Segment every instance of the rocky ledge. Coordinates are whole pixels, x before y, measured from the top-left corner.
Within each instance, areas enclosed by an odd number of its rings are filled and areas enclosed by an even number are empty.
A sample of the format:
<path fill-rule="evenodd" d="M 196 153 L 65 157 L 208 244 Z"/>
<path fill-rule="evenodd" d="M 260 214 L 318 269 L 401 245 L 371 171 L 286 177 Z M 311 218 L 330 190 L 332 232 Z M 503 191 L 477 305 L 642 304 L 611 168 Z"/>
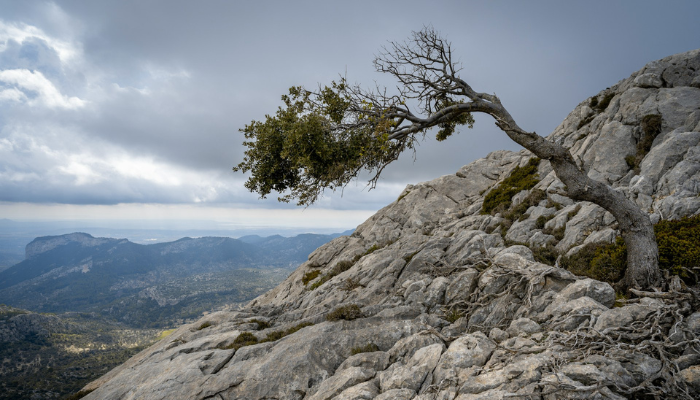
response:
<path fill-rule="evenodd" d="M 693 308 L 697 301 L 690 292 L 642 293 L 632 299 L 619 299 L 610 284 L 579 276 L 535 257 L 542 248 L 555 249 L 557 254 L 573 255 L 588 243 L 613 242 L 619 233 L 614 218 L 595 204 L 572 202 L 547 162 L 532 163 L 530 153 L 499 151 L 465 166 L 455 174 L 407 187 L 398 199 L 358 227 L 353 235 L 340 237 L 316 250 L 287 280 L 240 311 L 215 313 L 180 329 L 85 388 L 87 399 L 436 399 L 445 400 L 506 399 L 697 398 L 700 394 L 700 313 Z M 700 49 L 653 62 L 620 83 L 581 103 L 549 137 L 567 146 L 591 176 L 607 182 L 630 196 L 656 221 L 700 214 Z M 537 165 L 537 184 L 516 194 L 508 208 L 484 215 L 484 198 L 517 168 Z"/>

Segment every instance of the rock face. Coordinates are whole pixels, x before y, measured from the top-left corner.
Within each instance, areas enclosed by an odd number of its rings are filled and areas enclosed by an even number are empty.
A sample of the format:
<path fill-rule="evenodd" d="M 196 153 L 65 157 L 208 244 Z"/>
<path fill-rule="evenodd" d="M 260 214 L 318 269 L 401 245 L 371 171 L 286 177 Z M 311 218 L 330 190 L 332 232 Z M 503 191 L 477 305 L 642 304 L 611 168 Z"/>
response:
<path fill-rule="evenodd" d="M 584 243 L 613 240 L 618 233 L 612 216 L 594 204 L 572 202 L 546 160 L 539 164 L 539 184 L 515 197 L 522 202 L 536 189 L 547 195 L 502 234 L 497 229 L 504 217 L 480 214 L 484 196 L 517 166 L 526 166 L 531 153 L 497 151 L 460 169 L 457 173 L 407 187 L 397 200 L 360 225 L 352 235 L 340 237 L 316 250 L 286 281 L 237 312 L 220 312 L 188 325 L 86 387 L 89 399 L 432 399 L 454 400 L 520 398 L 542 399 L 625 398 L 662 379 L 663 363 L 675 363 L 676 378 L 686 398 L 700 395 L 698 342 L 688 342 L 698 331 L 700 314 L 696 313 L 655 339 L 675 343 L 683 349 L 663 357 L 629 344 L 646 338 L 647 328 L 680 310 L 663 300 L 647 298 L 614 309 L 615 292 L 608 284 L 576 276 L 566 270 L 536 262 L 531 249 L 550 243 L 563 253 L 573 252 Z M 633 198 L 655 221 L 699 214 L 700 208 L 700 49 L 651 63 L 613 87 L 580 104 L 549 137 L 569 148 L 591 177 L 604 181 Z M 636 171 L 626 158 L 638 156 L 637 143 L 643 138 L 642 120 L 648 115 L 661 115 L 661 129 Z M 243 331 L 262 342 L 233 350 L 232 345 Z M 359 306 L 361 317 L 344 321 L 338 307 Z M 280 334 L 301 323 L 312 324 L 286 336 Z M 564 229 L 560 240 L 545 232 Z M 507 246 L 504 238 L 527 244 Z M 342 318 L 330 322 L 326 317 L 331 313 Z"/>

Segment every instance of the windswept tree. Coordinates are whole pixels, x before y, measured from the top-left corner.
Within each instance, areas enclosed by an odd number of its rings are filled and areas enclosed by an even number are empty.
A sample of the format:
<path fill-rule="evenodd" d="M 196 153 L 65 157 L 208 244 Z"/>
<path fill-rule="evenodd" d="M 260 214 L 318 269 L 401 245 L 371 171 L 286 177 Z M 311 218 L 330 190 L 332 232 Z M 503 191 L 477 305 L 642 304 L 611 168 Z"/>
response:
<path fill-rule="evenodd" d="M 660 287 L 663 282 L 658 265 L 658 251 L 653 228 L 648 215 L 622 193 L 604 183 L 591 179 L 577 164 L 568 149 L 518 125 L 496 95 L 476 91 L 459 76 L 460 66 L 453 58 L 450 44 L 431 28 L 424 28 L 404 42 L 390 42 L 374 60 L 376 71 L 392 75 L 399 83 L 395 94 L 378 87 L 368 91 L 358 85 L 350 85 L 344 78 L 313 91 L 294 86 L 282 98 L 284 106 L 279 108 L 274 116 L 267 115 L 264 121 L 254 121 L 241 130 L 245 135 L 247 148 L 243 162 L 234 167 L 234 171 L 252 172 L 245 186 L 264 197 L 274 190 L 281 194 L 278 200 L 287 202 L 296 198 L 299 205 L 311 205 L 324 190 L 343 187 L 364 170 L 373 176 L 369 183 L 373 188 L 385 167 L 422 139 L 428 130 L 437 127 L 437 141 L 445 140 L 461 126 L 473 127 L 473 113 L 484 113 L 494 118 L 497 126 L 514 141 L 541 158 L 550 162 L 557 176 L 566 186 L 567 196 L 575 200 L 592 202 L 602 207 L 614 216 L 627 246 L 628 266 L 621 284 L 623 288 L 647 289 Z"/>

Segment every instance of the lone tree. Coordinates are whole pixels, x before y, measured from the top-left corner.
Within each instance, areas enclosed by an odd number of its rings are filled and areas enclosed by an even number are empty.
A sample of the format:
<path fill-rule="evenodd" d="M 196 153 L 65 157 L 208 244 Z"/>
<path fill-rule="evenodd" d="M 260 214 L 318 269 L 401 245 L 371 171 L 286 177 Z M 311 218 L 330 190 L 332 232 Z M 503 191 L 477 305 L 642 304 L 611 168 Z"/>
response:
<path fill-rule="evenodd" d="M 383 87 L 367 90 L 357 85 L 349 85 L 344 78 L 313 91 L 294 86 L 282 98 L 285 106 L 279 108 L 274 116 L 267 115 L 264 121 L 253 121 L 242 130 L 247 140 L 244 160 L 232 169 L 252 173 L 245 186 L 264 197 L 272 191 L 284 194 L 278 200 L 287 202 L 295 198 L 300 206 L 312 204 L 324 190 L 344 187 L 364 169 L 374 175 L 369 184 L 374 187 L 383 169 L 407 149 L 413 149 L 416 142 L 431 128 L 438 127 L 437 140 L 445 140 L 461 125 L 473 126 L 472 113 L 484 113 L 493 117 L 497 126 L 513 140 L 540 158 L 549 160 L 557 176 L 566 186 L 568 196 L 575 200 L 592 202 L 602 207 L 614 216 L 627 246 L 628 264 L 624 278 L 620 283 L 623 288 L 646 289 L 660 287 L 663 282 L 658 265 L 658 251 L 653 228 L 648 215 L 622 193 L 603 183 L 592 179 L 579 167 L 567 148 L 520 128 L 497 96 L 476 91 L 459 76 L 460 64 L 453 60 L 450 44 L 430 27 L 415 33 L 405 42 L 390 42 L 374 60 L 376 70 L 393 76 L 400 83 L 396 93 L 390 94 Z"/>

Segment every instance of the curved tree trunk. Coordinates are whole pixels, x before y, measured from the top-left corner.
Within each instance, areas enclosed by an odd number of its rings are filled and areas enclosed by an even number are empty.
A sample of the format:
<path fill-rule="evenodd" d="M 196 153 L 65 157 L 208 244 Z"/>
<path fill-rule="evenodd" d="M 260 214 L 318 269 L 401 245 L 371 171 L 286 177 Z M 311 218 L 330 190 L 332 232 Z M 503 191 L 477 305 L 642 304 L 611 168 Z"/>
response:
<path fill-rule="evenodd" d="M 589 178 L 585 172 L 580 169 L 567 149 L 536 134 L 521 130 L 511 119 L 509 121 L 501 119 L 496 124 L 508 134 L 510 138 L 541 158 L 549 160 L 557 176 L 567 187 L 566 191 L 569 197 L 575 200 L 595 203 L 611 213 L 616 219 L 627 248 L 627 269 L 624 277 L 620 284 L 623 289 L 636 288 L 660 288 L 663 281 L 658 265 L 658 250 L 653 227 L 647 214 L 621 192 L 608 185 Z"/>

